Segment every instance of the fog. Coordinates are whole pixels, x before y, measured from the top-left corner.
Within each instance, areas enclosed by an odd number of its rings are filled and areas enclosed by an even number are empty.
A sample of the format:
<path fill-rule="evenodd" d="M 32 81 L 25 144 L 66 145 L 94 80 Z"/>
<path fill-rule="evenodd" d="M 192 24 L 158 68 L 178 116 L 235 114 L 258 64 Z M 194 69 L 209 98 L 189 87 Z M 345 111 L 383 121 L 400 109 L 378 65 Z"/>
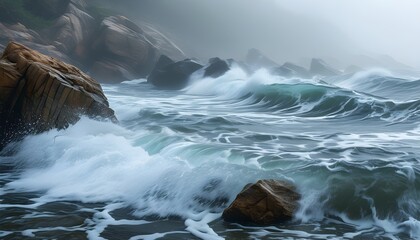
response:
<path fill-rule="evenodd" d="M 321 18 L 332 23 L 341 30 L 355 43 L 364 49 L 367 54 L 387 54 L 405 63 L 420 68 L 420 1 L 416 0 L 314 0 L 276 0 L 281 7 L 306 16 L 310 16 L 316 18 Z"/>
<path fill-rule="evenodd" d="M 420 1 L 414 0 L 257 0 L 123 0 L 111 6 L 137 20 L 151 23 L 175 41 L 189 56 L 204 59 L 214 56 L 243 59 L 250 48 L 257 48 L 278 63 L 289 61 L 305 65 L 314 57 L 320 57 L 336 67 L 343 68 L 352 64 L 367 67 L 377 64 L 388 67 L 405 67 L 400 62 L 420 69 Z"/>

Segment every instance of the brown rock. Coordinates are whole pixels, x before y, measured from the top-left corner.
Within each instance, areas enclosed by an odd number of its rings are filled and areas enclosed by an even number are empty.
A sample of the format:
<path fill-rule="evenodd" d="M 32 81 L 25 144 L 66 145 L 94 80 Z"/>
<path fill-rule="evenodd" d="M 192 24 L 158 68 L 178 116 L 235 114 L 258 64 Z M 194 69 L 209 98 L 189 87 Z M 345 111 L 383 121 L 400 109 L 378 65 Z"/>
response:
<path fill-rule="evenodd" d="M 233 202 L 223 213 L 223 218 L 228 221 L 235 222 L 251 222 L 259 224 L 270 224 L 275 222 L 284 221 L 292 219 L 294 213 L 298 207 L 298 201 L 300 198 L 300 194 L 296 192 L 295 187 L 289 183 L 276 180 L 261 180 L 254 184 L 248 184 L 241 192 Z"/>
<path fill-rule="evenodd" d="M 113 110 L 109 108 L 109 104 L 98 83 L 75 67 L 16 43 L 12 42 L 6 48 L 0 60 L 0 146 L 10 140 L 28 133 L 44 131 L 53 128 L 64 128 L 79 120 L 80 115 L 108 118 L 116 121 Z"/>

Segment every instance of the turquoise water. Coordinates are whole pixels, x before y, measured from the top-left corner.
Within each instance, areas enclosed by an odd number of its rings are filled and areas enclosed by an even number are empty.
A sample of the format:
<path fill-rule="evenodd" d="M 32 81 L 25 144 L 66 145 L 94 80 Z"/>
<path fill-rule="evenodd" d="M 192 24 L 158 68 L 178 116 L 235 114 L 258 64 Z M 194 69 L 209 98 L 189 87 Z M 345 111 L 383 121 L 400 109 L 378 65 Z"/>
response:
<path fill-rule="evenodd" d="M 103 85 L 104 90 L 120 121 L 120 125 L 83 118 L 76 124 L 63 131 L 53 130 L 39 135 L 26 137 L 23 141 L 9 145 L 0 155 L 0 236 L 5 239 L 45 238 L 70 239 L 267 239 L 420 239 L 420 209 L 418 205 L 420 197 L 420 103 L 418 78 L 384 71 L 367 71 L 352 75 L 329 78 L 299 79 L 286 79 L 271 75 L 263 69 L 249 76 L 239 69 L 234 69 L 218 79 L 205 79 L 195 76 L 190 87 L 180 91 L 163 91 L 154 89 L 143 80 L 136 80 L 116 85 Z M 264 178 L 284 179 L 294 182 L 303 197 L 295 219 L 291 222 L 263 227 L 225 223 L 219 216 L 245 184 Z"/>

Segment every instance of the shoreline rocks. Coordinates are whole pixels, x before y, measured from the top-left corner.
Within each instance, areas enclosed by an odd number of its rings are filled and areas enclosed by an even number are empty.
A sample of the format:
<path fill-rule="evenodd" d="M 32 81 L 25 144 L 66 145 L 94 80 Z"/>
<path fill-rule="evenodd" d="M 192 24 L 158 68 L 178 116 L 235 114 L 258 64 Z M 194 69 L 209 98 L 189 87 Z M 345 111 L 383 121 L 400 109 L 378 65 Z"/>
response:
<path fill-rule="evenodd" d="M 265 225 L 277 222 L 291 220 L 298 207 L 298 201 L 301 197 L 294 186 L 287 182 L 276 180 L 260 180 L 254 184 L 247 184 L 232 203 L 223 213 L 222 217 L 228 222 L 253 223 Z"/>
<path fill-rule="evenodd" d="M 228 62 L 217 57 L 209 59 L 208 65 L 204 68 L 204 77 L 218 78 L 219 77 L 223 75 L 228 71 L 231 69 L 230 66 L 230 64 Z"/>
<path fill-rule="evenodd" d="M 97 117 L 109 119 L 116 122 L 117 120 L 105 96 L 99 83 L 75 67 L 59 60 L 42 54 L 23 45 L 11 41 L 4 51 L 0 61 L 0 148 L 9 141 L 30 133 L 37 133 L 54 128 L 64 128 L 78 121 L 81 115 L 86 115 L 90 117 Z"/>
<path fill-rule="evenodd" d="M 181 61 L 175 62 L 168 57 L 163 54 L 159 59 L 151 73 L 148 77 L 147 81 L 152 84 L 156 87 L 160 89 L 173 90 L 180 90 L 188 85 L 188 81 L 192 73 L 204 67 L 195 61 L 191 59 L 186 59 Z"/>
<path fill-rule="evenodd" d="M 37 5 L 33 9 L 35 15 L 43 19 L 48 19 L 48 23 L 42 29 L 32 30 L 19 23 L 20 19 L 16 19 L 16 23 L 7 24 L 0 23 L 0 44 L 5 45 L 12 41 L 18 42 L 43 53 L 74 65 L 87 72 L 104 83 L 119 83 L 123 81 L 143 78 L 149 75 L 159 56 L 163 54 L 177 60 L 185 59 L 185 54 L 169 39 L 149 24 L 142 22 L 135 23 L 123 16 L 113 15 L 98 15 L 95 11 L 96 6 L 85 0 L 64 0 L 60 1 L 34 0 L 34 3 L 28 1 L 28 5 Z"/>

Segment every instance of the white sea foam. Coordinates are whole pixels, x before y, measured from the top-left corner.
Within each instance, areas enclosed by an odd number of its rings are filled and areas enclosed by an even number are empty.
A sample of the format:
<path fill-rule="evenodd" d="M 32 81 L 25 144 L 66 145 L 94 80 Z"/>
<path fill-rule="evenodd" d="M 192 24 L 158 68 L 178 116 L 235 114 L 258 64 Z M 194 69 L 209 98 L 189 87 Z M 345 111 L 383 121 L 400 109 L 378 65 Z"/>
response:
<path fill-rule="evenodd" d="M 6 191 L 41 191 L 45 193 L 35 207 L 42 203 L 58 199 L 87 202 L 107 202 L 124 203 L 136 209 L 135 214 L 139 216 L 152 215 L 166 216 L 171 215 L 177 215 L 191 220 L 186 221 L 187 229 L 192 233 L 204 239 L 218 239 L 217 235 L 206 225 L 211 221 L 220 216 L 203 212 L 210 208 L 202 204 L 216 202 L 220 197 L 231 200 L 240 189 L 247 183 L 255 180 L 258 175 L 245 167 L 235 167 L 217 160 L 217 156 L 210 157 L 195 164 L 189 164 L 190 159 L 181 159 L 165 153 L 151 157 L 142 148 L 133 145 L 133 133 L 112 123 L 95 121 L 83 117 L 77 124 L 61 131 L 53 130 L 39 135 L 26 137 L 20 145 L 20 150 L 16 156 L 17 164 L 23 171 L 20 178 L 7 184 Z M 107 211 L 100 213 L 102 219 L 95 229 L 89 232 L 92 239 L 96 239 L 107 225 L 119 224 L 109 216 Z M 27 230 L 28 235 L 34 232 Z M 200 157 L 193 154 L 194 158 Z"/>

